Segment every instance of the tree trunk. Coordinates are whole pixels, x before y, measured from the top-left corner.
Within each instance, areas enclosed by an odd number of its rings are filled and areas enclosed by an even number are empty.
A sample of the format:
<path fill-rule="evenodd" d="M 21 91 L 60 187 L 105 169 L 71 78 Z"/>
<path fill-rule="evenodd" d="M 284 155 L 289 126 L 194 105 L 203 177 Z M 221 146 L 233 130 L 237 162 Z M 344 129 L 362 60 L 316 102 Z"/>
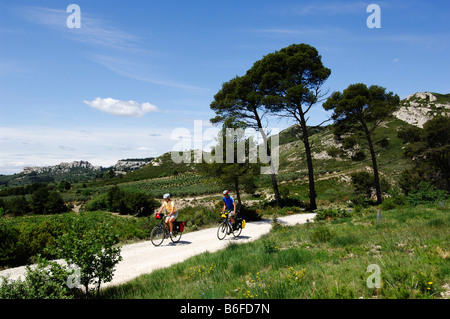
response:
<path fill-rule="evenodd" d="M 300 119 L 300 123 L 303 135 L 303 138 L 302 138 L 305 148 L 306 157 L 308 170 L 309 186 L 310 209 L 313 210 L 317 209 L 316 198 L 315 184 L 314 177 L 312 160 L 311 151 L 308 135 L 305 117 L 300 107 L 299 111 Z"/>
<path fill-rule="evenodd" d="M 377 199 L 377 204 L 381 204 L 382 202 L 381 189 L 380 185 L 379 174 L 377 165 L 376 156 L 374 149 L 372 140 L 369 132 L 365 123 L 363 123 L 363 127 L 366 135 L 366 138 L 368 142 L 372 161 L 374 176 L 375 187 Z"/>

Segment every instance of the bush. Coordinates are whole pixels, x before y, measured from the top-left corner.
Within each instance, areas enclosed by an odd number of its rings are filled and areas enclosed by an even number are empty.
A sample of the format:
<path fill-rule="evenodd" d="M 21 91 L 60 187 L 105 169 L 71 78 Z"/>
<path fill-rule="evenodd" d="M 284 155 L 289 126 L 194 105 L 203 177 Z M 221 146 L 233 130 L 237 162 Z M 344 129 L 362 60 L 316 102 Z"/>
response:
<path fill-rule="evenodd" d="M 110 209 L 107 197 L 108 193 L 104 193 L 95 197 L 91 200 L 85 205 L 85 210 L 88 211 L 97 211 L 101 210 L 108 211 Z"/>
<path fill-rule="evenodd" d="M 159 206 L 159 203 L 154 200 L 151 195 L 147 195 L 139 192 L 133 192 L 120 189 L 120 187 L 114 186 L 105 193 L 95 197 L 91 201 L 86 204 L 85 209 L 89 211 L 105 210 L 104 211 L 116 212 L 123 215 L 131 214 L 141 216 L 147 216 L 152 214 L 155 209 Z"/>
<path fill-rule="evenodd" d="M 394 209 L 400 206 L 404 206 L 406 203 L 406 199 L 404 195 L 402 194 L 400 189 L 396 186 L 395 185 L 388 193 L 388 197 L 384 198 L 383 202 L 381 205 L 381 209 L 385 211 L 389 210 Z"/>
<path fill-rule="evenodd" d="M 349 211 L 345 209 L 336 209 L 328 208 L 330 209 L 317 210 L 315 219 L 318 220 L 326 220 L 333 219 L 337 218 L 350 217 L 352 213 Z"/>
<path fill-rule="evenodd" d="M 5 202 L 4 205 L 6 209 L 11 215 L 16 216 L 21 216 L 29 214 L 31 210 L 29 203 L 24 195 L 20 195 L 22 196 L 18 196 L 14 197 L 8 201 Z"/>
<path fill-rule="evenodd" d="M 32 195 L 30 204 L 32 211 L 36 214 L 53 214 L 67 212 L 68 209 L 59 193 L 55 191 L 51 191 L 44 185 L 43 187 L 39 187 L 36 191 L 34 191 Z"/>
<path fill-rule="evenodd" d="M 375 186 L 374 176 L 368 172 L 364 171 L 359 172 L 351 173 L 351 178 L 353 187 L 354 187 L 352 199 L 351 200 L 354 205 L 360 205 L 364 207 L 367 207 L 372 204 L 371 196 L 374 190 Z M 390 186 L 388 182 L 385 178 L 381 177 L 380 180 L 380 185 L 382 192 L 386 192 L 390 190 Z"/>
<path fill-rule="evenodd" d="M 102 223 L 90 223 L 88 218 L 83 218 L 83 216 L 76 216 L 72 218 L 68 232 L 58 238 L 52 252 L 60 258 L 64 258 L 69 265 L 77 265 L 80 270 L 80 283 L 84 286 L 87 297 L 91 290 L 96 288 L 99 294 L 101 282 L 108 282 L 112 280 L 114 268 L 121 259 L 120 252 L 121 248 L 114 246 L 120 241 L 113 228 L 106 218 Z M 93 284 L 95 288 L 91 288 Z"/>
<path fill-rule="evenodd" d="M 31 258 L 38 254 L 43 254 L 44 257 L 54 257 L 50 254 L 43 252 L 46 247 L 54 244 L 56 239 L 64 232 L 64 226 L 57 221 L 49 218 L 44 220 L 33 218 L 25 218 L 27 219 L 10 220 L 0 220 L 0 266 L 17 266 L 29 263 Z"/>
<path fill-rule="evenodd" d="M 313 231 L 312 232 L 310 236 L 311 240 L 315 242 L 327 242 L 331 241 L 334 237 L 334 235 L 327 227 L 323 226 L 319 226 Z"/>
<path fill-rule="evenodd" d="M 431 184 L 427 182 L 421 182 L 416 190 L 410 191 L 406 197 L 406 200 L 410 205 L 415 206 L 422 204 L 427 204 L 445 200 L 448 196 L 447 192 L 437 189 Z"/>
<path fill-rule="evenodd" d="M 75 290 L 71 291 L 67 285 L 67 278 L 71 275 L 71 271 L 55 262 L 50 262 L 43 258 L 38 258 L 37 266 L 34 270 L 27 266 L 27 272 L 25 276 L 25 280 L 10 281 L 6 278 L 2 276 L 2 282 L 0 285 L 0 299 L 73 299 L 76 292 Z"/>

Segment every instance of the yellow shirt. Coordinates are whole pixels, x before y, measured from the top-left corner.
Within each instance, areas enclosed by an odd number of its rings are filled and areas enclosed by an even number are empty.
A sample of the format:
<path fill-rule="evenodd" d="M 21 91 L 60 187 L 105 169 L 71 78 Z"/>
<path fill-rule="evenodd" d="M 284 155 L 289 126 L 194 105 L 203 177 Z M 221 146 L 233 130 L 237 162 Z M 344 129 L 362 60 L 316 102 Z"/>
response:
<path fill-rule="evenodd" d="M 165 209 L 166 209 L 168 213 L 171 213 L 173 208 L 173 213 L 177 213 L 175 212 L 177 211 L 173 201 L 167 201 L 169 202 L 164 201 L 163 205 Z"/>

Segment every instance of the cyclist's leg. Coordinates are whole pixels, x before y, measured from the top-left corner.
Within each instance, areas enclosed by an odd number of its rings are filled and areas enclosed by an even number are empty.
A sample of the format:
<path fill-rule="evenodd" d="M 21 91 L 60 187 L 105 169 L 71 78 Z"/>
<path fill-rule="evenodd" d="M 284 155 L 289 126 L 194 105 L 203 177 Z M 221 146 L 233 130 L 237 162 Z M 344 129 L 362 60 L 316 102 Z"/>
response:
<path fill-rule="evenodd" d="M 232 225 L 234 225 L 236 221 L 235 219 L 237 214 L 233 214 L 235 213 L 231 210 L 230 210 L 228 215 L 232 223 Z"/>
<path fill-rule="evenodd" d="M 173 231 L 173 224 L 176 219 L 178 215 L 178 213 L 177 213 L 173 215 L 172 215 L 169 220 L 170 233 L 174 232 Z"/>
<path fill-rule="evenodd" d="M 170 231 L 170 217 L 166 217 L 165 222 L 165 224 L 167 231 Z"/>

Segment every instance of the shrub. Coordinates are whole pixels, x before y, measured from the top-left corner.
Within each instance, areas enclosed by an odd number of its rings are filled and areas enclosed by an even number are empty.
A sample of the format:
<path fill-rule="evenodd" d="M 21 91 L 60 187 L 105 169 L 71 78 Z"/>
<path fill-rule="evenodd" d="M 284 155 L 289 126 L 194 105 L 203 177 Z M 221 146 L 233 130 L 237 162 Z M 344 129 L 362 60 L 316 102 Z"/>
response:
<path fill-rule="evenodd" d="M 30 205 L 25 196 L 21 195 L 22 196 L 18 196 L 14 197 L 5 203 L 6 210 L 14 216 L 22 216 L 30 213 L 31 211 Z"/>
<path fill-rule="evenodd" d="M 97 284 L 97 289 L 100 289 L 101 282 L 107 282 L 112 280 L 112 275 L 115 264 L 121 260 L 120 253 L 120 248 L 114 246 L 120 241 L 108 219 L 106 218 L 102 221 L 98 223 L 91 223 L 89 218 L 74 217 L 69 229 L 67 233 L 60 237 L 57 241 L 59 256 L 65 259 L 68 264 L 73 264 L 78 265 L 81 269 L 81 283 L 84 285 L 88 294 L 88 284 Z"/>
<path fill-rule="evenodd" d="M 83 216 L 74 216 L 67 233 L 59 237 L 52 251 L 61 258 L 64 258 L 68 264 L 78 266 L 80 270 L 80 282 L 85 288 L 86 295 L 88 296 L 91 290 L 92 285 L 95 285 L 98 293 L 102 282 L 108 282 L 112 280 L 115 265 L 122 259 L 120 255 L 120 248 L 115 246 L 119 241 L 118 237 L 107 219 L 99 223 L 90 223 L 88 218 L 83 218 Z"/>
<path fill-rule="evenodd" d="M 115 212 L 124 215 L 131 214 L 141 216 L 147 216 L 152 214 L 154 210 L 159 206 L 159 203 L 154 200 L 151 195 L 147 195 L 143 193 L 123 190 L 118 186 L 114 186 L 105 193 L 94 197 L 91 201 L 86 204 L 85 209 L 88 211 L 94 211 L 101 210 Z"/>
<path fill-rule="evenodd" d="M 334 237 L 334 235 L 327 227 L 323 226 L 320 226 L 313 230 L 310 236 L 311 240 L 315 242 L 327 242 L 331 241 Z"/>
<path fill-rule="evenodd" d="M 325 220 L 330 219 L 347 217 L 351 216 L 352 212 L 345 209 L 339 209 L 341 208 L 335 209 L 330 208 L 328 209 L 318 210 L 315 219 L 318 220 Z"/>
<path fill-rule="evenodd" d="M 339 157 L 342 153 L 342 152 L 338 147 L 334 146 L 330 147 L 327 151 L 327 154 L 333 158 L 335 158 Z"/>
<path fill-rule="evenodd" d="M 31 199 L 30 205 L 33 212 L 37 214 L 54 214 L 58 213 L 67 212 L 68 209 L 59 193 L 55 191 L 50 191 L 45 185 L 39 188 L 33 192 Z"/>
<path fill-rule="evenodd" d="M 55 262 L 50 262 L 43 258 L 38 258 L 36 269 L 31 269 L 28 265 L 26 268 L 27 270 L 24 281 L 20 280 L 10 281 L 6 278 L 2 276 L 2 282 L 0 285 L 0 299 L 72 299 L 75 295 L 75 291 L 70 291 L 66 283 L 68 278 L 71 274 L 71 271 Z"/>
<path fill-rule="evenodd" d="M 273 240 L 268 240 L 270 239 L 263 241 L 264 252 L 268 254 L 274 253 L 279 251 L 280 250 L 279 248 Z"/>
<path fill-rule="evenodd" d="M 105 193 L 95 197 L 91 200 L 85 205 L 85 209 L 88 211 L 108 210 L 109 210 L 109 206 L 107 198 L 107 193 Z"/>
<path fill-rule="evenodd" d="M 406 200 L 410 205 L 415 206 L 422 204 L 434 203 L 435 202 L 445 200 L 448 196 L 447 192 L 437 189 L 431 184 L 427 182 L 421 182 L 418 186 L 416 190 L 410 191 L 406 197 Z"/>
<path fill-rule="evenodd" d="M 406 199 L 404 195 L 402 194 L 400 189 L 396 186 L 394 186 L 388 193 L 388 197 L 384 198 L 383 202 L 381 206 L 381 209 L 385 211 L 393 209 L 400 206 L 404 206 L 406 203 Z"/>

